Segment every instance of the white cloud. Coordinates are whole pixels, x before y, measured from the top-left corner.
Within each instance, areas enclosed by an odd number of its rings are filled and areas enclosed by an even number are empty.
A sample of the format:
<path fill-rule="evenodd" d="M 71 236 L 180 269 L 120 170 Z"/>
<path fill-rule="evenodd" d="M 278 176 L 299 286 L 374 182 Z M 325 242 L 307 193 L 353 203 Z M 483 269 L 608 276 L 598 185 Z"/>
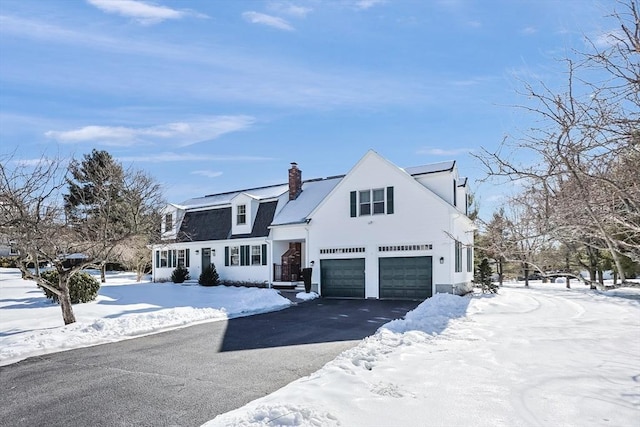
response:
<path fill-rule="evenodd" d="M 178 122 L 149 127 L 98 126 L 94 125 L 87 126 L 77 129 L 65 131 L 56 131 L 52 130 L 45 132 L 45 136 L 59 142 L 68 144 L 88 142 L 99 142 L 105 145 L 116 146 L 123 146 L 140 143 L 167 142 L 181 146 L 187 146 L 203 141 L 215 139 L 227 133 L 239 131 L 249 127 L 256 121 L 252 116 L 218 116 L 187 122 Z"/>
<path fill-rule="evenodd" d="M 312 8 L 300 6 L 287 2 L 277 1 L 268 3 L 268 8 L 275 12 L 299 18 L 303 18 L 313 10 Z"/>
<path fill-rule="evenodd" d="M 454 156 L 462 154 L 466 154 L 474 151 L 474 149 L 470 148 L 445 149 L 436 148 L 425 148 L 417 151 L 417 154 L 423 155 L 444 156 Z"/>
<path fill-rule="evenodd" d="M 375 6 L 380 5 L 386 3 L 386 0 L 359 0 L 355 2 L 355 7 L 360 10 L 365 10 Z"/>
<path fill-rule="evenodd" d="M 616 45 L 621 43 L 626 37 L 623 31 L 619 29 L 614 30 L 599 34 L 592 39 L 595 47 L 605 49 Z"/>
<path fill-rule="evenodd" d="M 532 26 L 527 26 L 529 27 L 526 27 L 521 30 L 520 31 L 521 34 L 526 35 L 532 35 L 538 32 L 536 28 Z"/>
<path fill-rule="evenodd" d="M 204 155 L 200 153 L 186 153 L 164 152 L 162 153 L 140 156 L 119 157 L 120 162 L 145 162 L 154 163 L 177 162 L 217 161 L 220 162 L 254 162 L 271 161 L 276 159 L 270 157 L 252 156 L 244 156 L 240 155 L 236 156 L 222 155 Z"/>
<path fill-rule="evenodd" d="M 224 173 L 219 171 L 201 170 L 195 170 L 197 171 L 192 171 L 191 174 L 196 175 L 205 176 L 203 177 L 213 178 L 221 176 Z"/>
<path fill-rule="evenodd" d="M 205 15 L 186 10 L 178 10 L 167 7 L 144 2 L 136 0 L 87 0 L 88 3 L 98 8 L 107 13 L 117 14 L 131 18 L 142 24 L 148 25 L 158 23 L 170 19 L 180 19 L 189 16 L 206 17 Z"/>
<path fill-rule="evenodd" d="M 294 27 L 285 20 L 285 19 L 253 11 L 247 11 L 242 14 L 243 18 L 250 23 L 266 25 L 278 29 L 288 31 L 294 31 Z"/>

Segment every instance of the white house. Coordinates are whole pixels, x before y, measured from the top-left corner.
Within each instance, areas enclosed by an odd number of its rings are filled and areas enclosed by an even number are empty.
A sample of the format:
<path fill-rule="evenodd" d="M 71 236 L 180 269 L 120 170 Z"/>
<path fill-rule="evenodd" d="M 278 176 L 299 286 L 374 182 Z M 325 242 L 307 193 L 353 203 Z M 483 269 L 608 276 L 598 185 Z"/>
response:
<path fill-rule="evenodd" d="M 296 163 L 291 164 L 288 183 L 206 196 L 166 206 L 162 227 L 163 244 L 154 246 L 153 281 L 168 280 L 177 265 L 188 267 L 191 278 L 198 278 L 204 266 L 214 263 L 221 279 L 228 281 L 262 283 L 273 286 L 295 283 L 301 279 L 301 269 L 312 267 L 312 283 L 321 295 L 327 297 L 425 299 L 438 292 L 464 294 L 470 290 L 473 276 L 473 223 L 467 216 L 467 179 L 459 177 L 456 163 L 452 161 L 402 169 L 370 149 L 346 175 L 303 181 Z"/>

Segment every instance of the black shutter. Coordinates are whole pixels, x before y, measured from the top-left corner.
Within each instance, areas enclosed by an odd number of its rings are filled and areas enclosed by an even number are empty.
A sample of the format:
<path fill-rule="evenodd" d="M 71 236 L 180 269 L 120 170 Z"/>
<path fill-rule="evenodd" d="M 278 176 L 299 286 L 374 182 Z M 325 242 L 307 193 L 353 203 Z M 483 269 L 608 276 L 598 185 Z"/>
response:
<path fill-rule="evenodd" d="M 229 266 L 229 247 L 227 246 L 225 246 L 225 266 Z"/>
<path fill-rule="evenodd" d="M 267 265 L 267 246 L 266 244 L 262 244 L 262 249 L 261 247 L 262 255 L 262 260 L 261 264 L 263 265 Z"/>
<path fill-rule="evenodd" d="M 172 267 L 177 267 L 177 250 L 173 250 L 172 253 L 173 264 Z"/>
<path fill-rule="evenodd" d="M 160 251 L 158 251 L 160 250 L 156 251 L 156 268 L 160 268 Z"/>
<path fill-rule="evenodd" d="M 240 248 L 240 265 L 243 266 L 247 265 L 247 259 L 245 249 L 248 247 L 244 245 L 241 245 Z"/>
<path fill-rule="evenodd" d="M 356 217 L 357 215 L 357 195 L 356 191 L 351 191 L 350 194 L 350 216 L 352 217 Z"/>
<path fill-rule="evenodd" d="M 244 246 L 245 256 L 245 264 L 243 265 L 251 265 L 251 248 L 249 245 L 245 245 L 247 246 Z"/>
<path fill-rule="evenodd" d="M 390 186 L 391 187 L 387 187 L 387 214 L 393 214 L 394 212 L 394 187 Z"/>
<path fill-rule="evenodd" d="M 188 268 L 190 263 L 189 258 L 189 249 L 186 249 L 185 252 L 185 267 L 187 267 Z"/>

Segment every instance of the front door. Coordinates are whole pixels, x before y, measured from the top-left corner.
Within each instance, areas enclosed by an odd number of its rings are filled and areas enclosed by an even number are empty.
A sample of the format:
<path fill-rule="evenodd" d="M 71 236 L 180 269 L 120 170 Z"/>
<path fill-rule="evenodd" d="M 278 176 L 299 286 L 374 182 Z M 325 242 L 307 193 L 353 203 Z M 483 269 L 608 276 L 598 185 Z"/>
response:
<path fill-rule="evenodd" d="M 211 249 L 209 248 L 203 248 L 201 249 L 202 253 L 201 259 L 202 271 L 203 271 L 208 267 L 210 266 L 211 262 Z"/>

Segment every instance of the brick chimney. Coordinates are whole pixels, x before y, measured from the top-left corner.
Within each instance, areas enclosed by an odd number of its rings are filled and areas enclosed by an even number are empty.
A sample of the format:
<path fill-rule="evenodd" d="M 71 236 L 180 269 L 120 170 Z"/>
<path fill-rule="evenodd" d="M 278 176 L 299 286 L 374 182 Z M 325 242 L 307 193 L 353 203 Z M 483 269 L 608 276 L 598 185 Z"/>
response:
<path fill-rule="evenodd" d="M 298 196 L 302 190 L 302 171 L 298 167 L 296 162 L 292 162 L 291 167 L 288 172 L 289 182 L 288 180 L 289 186 L 289 200 L 295 200 Z"/>

